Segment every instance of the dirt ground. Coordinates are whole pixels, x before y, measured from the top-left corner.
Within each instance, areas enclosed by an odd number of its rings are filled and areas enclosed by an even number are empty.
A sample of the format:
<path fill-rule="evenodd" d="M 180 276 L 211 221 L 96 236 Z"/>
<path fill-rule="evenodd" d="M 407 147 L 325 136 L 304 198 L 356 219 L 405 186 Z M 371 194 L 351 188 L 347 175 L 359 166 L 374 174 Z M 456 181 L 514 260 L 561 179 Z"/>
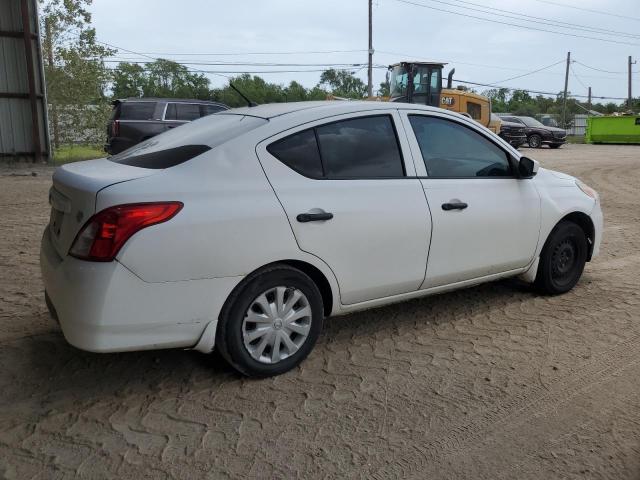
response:
<path fill-rule="evenodd" d="M 640 147 L 568 145 L 558 150 L 524 150 L 545 165 L 577 176 L 601 192 L 606 225 L 601 257 L 589 264 L 579 285 L 570 294 L 546 298 L 506 281 L 328 320 L 319 344 L 301 367 L 285 375 L 267 380 L 245 380 L 226 367 L 216 354 L 208 356 L 186 350 L 117 354 L 90 354 L 70 347 L 46 312 L 38 264 L 39 237 L 48 220 L 47 194 L 52 170 L 37 169 L 37 176 L 17 176 L 30 170 L 3 168 L 0 177 L 0 478 L 97 478 L 435 478 L 504 479 L 589 478 L 640 479 Z"/>

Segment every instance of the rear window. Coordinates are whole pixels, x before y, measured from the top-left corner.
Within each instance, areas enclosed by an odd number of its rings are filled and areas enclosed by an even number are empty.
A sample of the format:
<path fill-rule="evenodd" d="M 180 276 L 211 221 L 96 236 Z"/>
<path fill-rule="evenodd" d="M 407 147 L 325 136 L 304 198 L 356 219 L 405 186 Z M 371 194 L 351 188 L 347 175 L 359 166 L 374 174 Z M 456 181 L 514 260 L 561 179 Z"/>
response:
<path fill-rule="evenodd" d="M 156 106 L 156 102 L 121 102 L 118 107 L 119 114 L 117 118 L 124 120 L 152 120 Z"/>
<path fill-rule="evenodd" d="M 206 117 L 170 130 L 147 140 L 109 158 L 110 161 L 127 165 L 153 169 L 164 169 L 183 163 L 203 153 L 269 122 L 265 119 L 241 115 L 223 114 Z"/>

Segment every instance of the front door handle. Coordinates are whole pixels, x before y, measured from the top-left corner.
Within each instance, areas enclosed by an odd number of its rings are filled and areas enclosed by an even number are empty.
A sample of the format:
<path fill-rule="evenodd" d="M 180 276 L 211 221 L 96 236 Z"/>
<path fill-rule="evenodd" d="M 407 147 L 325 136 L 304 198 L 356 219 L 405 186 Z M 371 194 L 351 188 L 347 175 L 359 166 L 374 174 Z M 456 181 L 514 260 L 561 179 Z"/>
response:
<path fill-rule="evenodd" d="M 305 223 L 315 221 L 324 221 L 329 220 L 333 218 L 333 214 L 328 212 L 319 212 L 315 213 L 304 213 L 298 214 L 296 218 L 298 222 Z"/>
<path fill-rule="evenodd" d="M 467 208 L 469 204 L 462 202 L 449 202 L 451 203 L 446 203 L 442 204 L 442 209 L 446 211 L 455 210 L 463 210 Z"/>

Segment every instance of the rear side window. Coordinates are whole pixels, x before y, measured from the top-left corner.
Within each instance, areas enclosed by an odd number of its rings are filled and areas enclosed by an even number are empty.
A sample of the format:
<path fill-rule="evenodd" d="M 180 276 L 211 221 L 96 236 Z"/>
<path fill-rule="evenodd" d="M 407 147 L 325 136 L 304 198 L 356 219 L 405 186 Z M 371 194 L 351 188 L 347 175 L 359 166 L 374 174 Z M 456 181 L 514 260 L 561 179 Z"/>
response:
<path fill-rule="evenodd" d="M 119 105 L 119 119 L 124 120 L 152 120 L 156 106 L 156 102 L 124 102 Z"/>
<path fill-rule="evenodd" d="M 309 129 L 278 141 L 268 146 L 267 149 L 273 156 L 277 158 L 286 165 L 299 173 L 307 177 L 318 178 L 323 176 L 323 172 L 322 165 L 316 141 L 315 133 L 313 129 Z"/>
<path fill-rule="evenodd" d="M 391 117 L 387 115 L 369 116 L 330 123 L 300 132 L 269 145 L 267 150 L 286 165 L 303 175 L 314 178 L 338 179 L 377 178 L 395 178 L 404 176 L 403 162 Z"/>
<path fill-rule="evenodd" d="M 226 109 L 222 107 L 217 105 L 213 105 L 203 104 L 204 105 L 200 105 L 201 111 L 201 116 L 204 116 L 219 112 L 223 110 L 225 110 Z"/>
<path fill-rule="evenodd" d="M 199 104 L 173 103 L 168 103 L 165 115 L 165 120 L 190 121 L 194 120 L 201 117 Z"/>

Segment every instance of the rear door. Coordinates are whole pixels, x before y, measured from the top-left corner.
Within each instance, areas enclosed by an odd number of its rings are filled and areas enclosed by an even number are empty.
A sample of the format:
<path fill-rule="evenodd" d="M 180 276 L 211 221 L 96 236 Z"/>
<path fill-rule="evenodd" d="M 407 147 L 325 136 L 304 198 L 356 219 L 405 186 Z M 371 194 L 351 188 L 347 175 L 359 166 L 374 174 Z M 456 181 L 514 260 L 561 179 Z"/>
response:
<path fill-rule="evenodd" d="M 507 151 L 493 141 L 487 133 L 443 115 L 418 111 L 402 113 L 415 158 L 423 160 L 415 164 L 422 177 L 421 181 L 432 212 L 433 230 L 425 282 L 421 288 L 428 288 L 510 271 L 527 266 L 532 260 L 537 245 L 540 226 L 540 198 L 532 180 L 516 178 Z"/>
<path fill-rule="evenodd" d="M 430 216 L 420 180 L 416 178 L 404 131 L 397 127 L 398 113 L 379 115 L 369 112 L 335 117 L 280 134 L 258 145 L 257 152 L 264 169 L 286 213 L 300 248 L 320 258 L 328 264 L 338 279 L 342 304 L 351 304 L 413 291 L 423 282 L 431 232 Z"/>

